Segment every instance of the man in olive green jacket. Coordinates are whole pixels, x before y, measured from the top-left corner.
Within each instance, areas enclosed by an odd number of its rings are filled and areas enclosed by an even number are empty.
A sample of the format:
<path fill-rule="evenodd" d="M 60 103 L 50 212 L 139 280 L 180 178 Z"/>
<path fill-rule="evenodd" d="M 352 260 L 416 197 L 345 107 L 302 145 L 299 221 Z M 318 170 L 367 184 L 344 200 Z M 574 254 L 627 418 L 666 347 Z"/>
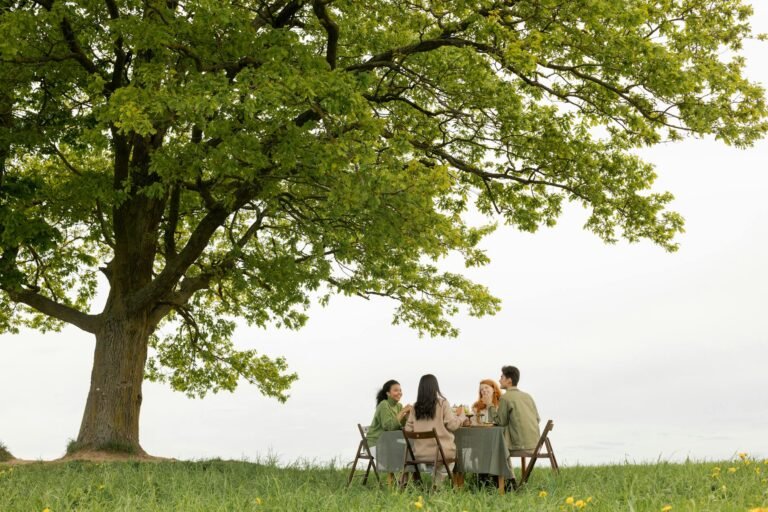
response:
<path fill-rule="evenodd" d="M 504 436 L 505 442 L 511 455 L 534 450 L 540 436 L 539 425 L 540 418 L 534 401 L 530 395 L 516 388 L 521 374 L 515 366 L 503 366 L 499 386 L 507 391 L 500 398 L 498 408 L 489 404 L 489 415 L 495 424 L 505 427 Z"/>

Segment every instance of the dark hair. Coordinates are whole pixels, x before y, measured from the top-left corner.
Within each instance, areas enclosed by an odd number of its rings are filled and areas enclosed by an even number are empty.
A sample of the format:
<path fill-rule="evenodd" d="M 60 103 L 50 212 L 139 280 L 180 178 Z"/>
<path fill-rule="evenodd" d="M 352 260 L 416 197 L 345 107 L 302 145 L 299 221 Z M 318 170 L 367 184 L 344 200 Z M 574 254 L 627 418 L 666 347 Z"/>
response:
<path fill-rule="evenodd" d="M 391 389 L 391 387 L 395 385 L 399 385 L 398 381 L 392 379 L 387 381 L 377 393 L 376 397 L 376 401 L 377 405 L 388 398 L 387 394 Z"/>
<path fill-rule="evenodd" d="M 435 417 L 438 398 L 445 398 L 440 391 L 438 382 L 435 376 L 431 374 L 426 374 L 421 377 L 418 388 L 417 399 L 414 405 L 414 410 L 416 419 L 431 419 Z"/>
<path fill-rule="evenodd" d="M 514 366 L 503 366 L 501 370 L 503 375 L 511 380 L 513 385 L 517 387 L 520 377 L 520 373 L 519 369 Z"/>

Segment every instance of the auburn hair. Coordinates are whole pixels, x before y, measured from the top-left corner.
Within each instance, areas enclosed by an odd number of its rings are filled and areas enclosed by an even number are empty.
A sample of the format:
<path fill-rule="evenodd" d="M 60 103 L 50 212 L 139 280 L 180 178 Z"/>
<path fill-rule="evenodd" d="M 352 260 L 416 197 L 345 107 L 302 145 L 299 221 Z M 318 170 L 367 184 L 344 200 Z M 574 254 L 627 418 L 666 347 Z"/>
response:
<path fill-rule="evenodd" d="M 484 384 L 489 386 L 493 389 L 492 406 L 498 407 L 501 394 L 500 388 L 496 381 L 489 379 L 485 379 L 480 382 L 480 386 Z M 478 401 L 475 402 L 472 407 L 474 410 L 479 411 L 486 409 L 486 404 L 482 401 L 482 397 L 478 389 Z"/>

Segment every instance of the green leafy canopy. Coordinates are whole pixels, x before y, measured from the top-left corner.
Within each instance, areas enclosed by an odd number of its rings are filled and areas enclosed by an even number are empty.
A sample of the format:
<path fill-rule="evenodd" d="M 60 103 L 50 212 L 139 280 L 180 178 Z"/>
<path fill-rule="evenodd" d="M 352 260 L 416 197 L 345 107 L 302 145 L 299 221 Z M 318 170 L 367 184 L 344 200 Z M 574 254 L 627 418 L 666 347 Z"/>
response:
<path fill-rule="evenodd" d="M 282 0 L 223 2 L 204 0 L 0 0 L 0 307 L 0 332 L 20 327 L 55 328 L 65 321 L 97 334 L 107 317 L 128 314 L 146 319 L 152 353 L 146 375 L 192 395 L 235 387 L 241 377 L 280 399 L 296 376 L 287 372 L 285 361 L 235 349 L 231 338 L 236 317 L 258 326 L 302 327 L 312 297 L 327 301 L 332 294 L 393 297 L 398 303 L 394 319 L 429 335 L 457 335 L 449 319 L 463 306 L 476 317 L 497 312 L 500 302 L 484 287 L 438 268 L 437 261 L 453 253 L 471 266 L 488 263 L 478 244 L 495 225 L 471 226 L 465 218 L 471 209 L 528 232 L 554 224 L 566 200 L 583 205 L 590 213 L 585 227 L 606 241 L 647 239 L 675 251 L 675 235 L 683 230 L 682 216 L 666 209 L 672 195 L 651 191 L 655 169 L 634 154 L 635 149 L 688 135 L 707 135 L 736 146 L 749 146 L 767 132 L 764 90 L 744 77 L 740 46 L 750 36 L 750 6 L 741 0 L 484 0 Z M 91 313 L 99 270 L 107 277 L 110 293 L 103 312 Z"/>

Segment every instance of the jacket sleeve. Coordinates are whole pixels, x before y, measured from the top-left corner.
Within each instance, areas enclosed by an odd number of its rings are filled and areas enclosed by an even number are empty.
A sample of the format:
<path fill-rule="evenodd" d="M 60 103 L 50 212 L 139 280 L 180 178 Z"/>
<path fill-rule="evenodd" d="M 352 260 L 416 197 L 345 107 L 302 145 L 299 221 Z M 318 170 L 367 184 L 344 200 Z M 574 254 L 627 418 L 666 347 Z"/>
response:
<path fill-rule="evenodd" d="M 506 426 L 509 424 L 510 410 L 510 406 L 506 400 L 500 400 L 498 408 L 491 407 L 493 422 L 498 425 L 502 426 Z"/>
<path fill-rule="evenodd" d="M 407 419 L 404 429 L 405 431 L 409 431 L 410 432 L 414 431 L 415 417 L 415 413 L 413 409 L 409 412 Z"/>
<path fill-rule="evenodd" d="M 381 412 L 380 420 L 384 431 L 400 430 L 402 426 L 396 415 L 392 409 L 387 403 L 383 401 L 379 406 L 383 406 Z"/>
<path fill-rule="evenodd" d="M 452 408 L 445 399 L 441 404 L 443 411 L 443 422 L 447 430 L 451 431 L 455 431 L 461 426 L 462 420 L 457 416 L 455 414 Z"/>

